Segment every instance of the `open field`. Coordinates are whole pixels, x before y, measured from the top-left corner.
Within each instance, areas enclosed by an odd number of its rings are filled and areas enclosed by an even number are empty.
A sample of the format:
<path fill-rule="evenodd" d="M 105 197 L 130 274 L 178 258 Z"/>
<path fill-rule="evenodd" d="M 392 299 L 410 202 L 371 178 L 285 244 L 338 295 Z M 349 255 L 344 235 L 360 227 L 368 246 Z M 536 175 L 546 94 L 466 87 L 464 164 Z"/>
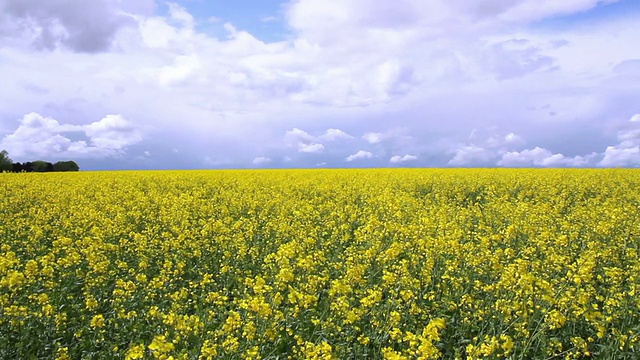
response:
<path fill-rule="evenodd" d="M 0 359 L 59 358 L 259 359 L 436 358 L 639 358 L 640 349 L 640 170 L 453 170 L 323 170 L 100 172 L 31 174 L 0 174 Z"/>

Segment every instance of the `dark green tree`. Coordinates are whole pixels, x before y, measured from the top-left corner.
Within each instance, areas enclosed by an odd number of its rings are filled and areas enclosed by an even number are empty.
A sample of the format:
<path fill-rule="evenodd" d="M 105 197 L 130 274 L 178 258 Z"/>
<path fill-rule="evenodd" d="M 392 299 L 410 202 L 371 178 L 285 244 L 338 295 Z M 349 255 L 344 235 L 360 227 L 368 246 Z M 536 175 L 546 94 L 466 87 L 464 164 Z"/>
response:
<path fill-rule="evenodd" d="M 45 161 L 39 160 L 33 162 L 33 171 L 36 172 L 48 172 L 53 171 L 53 165 L 50 163 Z"/>
<path fill-rule="evenodd" d="M 59 161 L 54 164 L 53 165 L 53 171 L 59 172 L 74 171 L 79 171 L 79 166 L 73 161 Z"/>
<path fill-rule="evenodd" d="M 6 150 L 2 150 L 1 152 L 0 150 L 0 172 L 7 171 L 12 171 L 12 168 L 13 162 L 9 157 L 8 153 Z"/>

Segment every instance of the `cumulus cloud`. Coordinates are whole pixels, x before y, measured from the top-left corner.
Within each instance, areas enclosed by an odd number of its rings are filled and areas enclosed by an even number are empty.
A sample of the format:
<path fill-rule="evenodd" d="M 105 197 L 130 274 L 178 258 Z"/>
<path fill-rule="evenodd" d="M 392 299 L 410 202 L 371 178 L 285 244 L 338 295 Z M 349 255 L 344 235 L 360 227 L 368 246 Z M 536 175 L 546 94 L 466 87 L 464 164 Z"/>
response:
<path fill-rule="evenodd" d="M 636 167 L 640 165 L 640 147 L 637 146 L 625 148 L 625 147 L 608 146 L 605 150 L 603 159 L 598 163 L 599 166 L 606 167 Z"/>
<path fill-rule="evenodd" d="M 324 145 L 315 142 L 315 138 L 309 134 L 307 132 L 297 128 L 286 131 L 285 135 L 285 139 L 289 144 L 297 147 L 298 152 L 307 153 L 315 153 L 320 152 L 324 150 Z"/>
<path fill-rule="evenodd" d="M 407 129 L 403 127 L 395 127 L 382 132 L 366 132 L 361 138 L 368 143 L 373 145 L 378 144 L 386 143 L 388 145 L 394 144 L 399 145 L 399 144 L 411 142 L 413 140 L 412 136 L 406 134 Z"/>
<path fill-rule="evenodd" d="M 602 160 L 598 164 L 599 166 L 608 167 L 635 167 L 640 166 L 640 124 L 640 114 L 634 114 L 629 120 L 631 128 L 626 129 L 618 132 L 618 139 L 620 142 L 616 145 L 608 146 L 605 150 Z"/>
<path fill-rule="evenodd" d="M 512 167 L 578 167 L 589 166 L 599 154 L 595 152 L 582 156 L 566 156 L 560 153 L 555 153 L 545 148 L 537 146 L 532 149 L 518 149 L 526 142 L 521 136 L 511 133 L 504 135 L 486 135 L 482 131 L 474 130 L 469 137 L 477 143 L 463 144 L 456 148 L 454 156 L 448 161 L 448 165 L 457 166 L 489 166 Z"/>
<path fill-rule="evenodd" d="M 470 143 L 457 145 L 454 156 L 448 161 L 448 165 L 457 166 L 486 166 L 495 165 L 495 162 L 505 153 L 526 142 L 522 137 L 514 133 L 496 133 L 495 128 L 489 128 L 485 129 L 474 129 L 469 136 Z"/>
<path fill-rule="evenodd" d="M 553 153 L 545 148 L 536 147 L 533 149 L 526 149 L 518 152 L 516 151 L 506 152 L 498 162 L 496 165 L 510 167 L 531 166 L 554 167 L 579 167 L 588 165 L 589 163 L 596 155 L 595 153 L 585 156 L 581 156 L 567 157 L 559 153 Z"/>
<path fill-rule="evenodd" d="M 472 144 L 468 145 L 464 145 L 458 148 L 455 153 L 454 157 L 448 162 L 449 165 L 458 166 L 477 166 L 486 165 L 496 157 L 496 153 L 494 151 L 475 145 Z"/>
<path fill-rule="evenodd" d="M 83 127 L 83 130 L 90 139 L 92 145 L 98 148 L 118 151 L 130 145 L 140 142 L 142 139 L 142 135 L 135 125 L 120 115 L 108 115 L 102 119 Z"/>
<path fill-rule="evenodd" d="M 332 129 L 327 129 L 325 133 L 319 137 L 319 139 L 329 141 L 343 140 L 347 139 L 351 139 L 354 137 L 339 129 L 335 129 L 331 128 Z"/>
<path fill-rule="evenodd" d="M 38 157 L 52 157 L 56 158 L 65 157 L 102 158 L 125 154 L 127 147 L 142 141 L 142 132 L 136 126 L 120 115 L 109 115 L 98 121 L 85 125 L 75 125 L 63 124 L 52 118 L 43 116 L 37 113 L 29 113 L 20 120 L 20 124 L 14 132 L 4 137 L 0 142 L 0 147 L 4 148 L 17 158 Z M 71 140 L 84 133 L 86 140 Z"/>
<path fill-rule="evenodd" d="M 410 33 L 408 29 L 419 29 L 424 36 L 449 35 L 472 30 L 483 30 L 500 25 L 504 26 L 516 23 L 528 23 L 548 17 L 560 16 L 588 10 L 597 6 L 618 1 L 616 0 L 581 0 L 566 2 L 558 2 L 554 0 L 474 1 L 451 1 L 437 0 L 429 1 L 427 7 L 422 0 L 400 0 L 392 4 L 371 0 L 363 0 L 346 2 L 338 0 L 295 0 L 290 2 L 286 8 L 286 14 L 290 25 L 298 31 L 315 40 L 323 43 L 336 40 L 338 33 L 362 32 L 366 36 L 366 30 L 379 30 L 372 35 L 378 35 L 384 42 L 384 35 Z M 341 41 L 349 44 L 349 37 L 344 37 Z M 332 24 L 331 31 L 325 25 Z"/>
<path fill-rule="evenodd" d="M 257 165 L 263 165 L 268 164 L 272 162 L 272 159 L 267 157 L 257 157 L 253 159 L 252 164 Z"/>
<path fill-rule="evenodd" d="M 325 148 L 323 144 L 317 143 L 314 143 L 310 144 L 301 144 L 298 149 L 299 152 L 308 153 L 318 153 L 323 152 Z"/>
<path fill-rule="evenodd" d="M 293 128 L 292 130 L 288 130 L 285 134 L 285 138 L 291 140 L 298 142 L 309 142 L 314 141 L 314 137 L 312 136 L 308 133 L 307 132 L 297 128 Z"/>
<path fill-rule="evenodd" d="M 418 157 L 416 156 L 407 154 L 403 156 L 397 155 L 391 157 L 390 160 L 391 163 L 395 164 L 413 161 L 418 159 Z"/>
<path fill-rule="evenodd" d="M 285 133 L 285 140 L 297 147 L 298 152 L 305 153 L 318 153 L 324 151 L 324 145 L 319 143 L 315 142 L 315 137 L 300 129 L 296 128 L 289 130 Z"/>
<path fill-rule="evenodd" d="M 362 138 L 366 141 L 371 144 L 377 144 L 381 142 L 387 138 L 388 137 L 386 134 L 375 132 L 370 132 L 372 133 L 367 133 L 362 136 Z"/>
<path fill-rule="evenodd" d="M 333 142 L 352 139 L 354 137 L 339 129 L 331 128 L 327 129 L 323 134 L 316 136 L 312 135 L 305 131 L 297 128 L 294 128 L 285 132 L 285 141 L 291 146 L 297 147 L 299 153 L 322 153 L 325 149 L 325 145 L 320 142 L 321 141 Z"/>
<path fill-rule="evenodd" d="M 115 0 L 98 0 L 87 2 L 79 2 L 71 0 L 50 0 L 46 1 L 30 0 L 0 0 L 0 38 L 23 38 L 38 48 L 51 50 L 61 47 L 69 48 L 75 51 L 92 53 L 109 50 L 116 34 L 121 27 L 135 24 L 129 15 L 124 14 L 121 1 Z M 143 10 L 139 7 L 132 6 L 128 10 Z M 150 2 L 145 0 L 140 3 Z"/>
<path fill-rule="evenodd" d="M 362 150 L 360 150 L 354 154 L 348 156 L 346 159 L 347 162 L 351 162 L 353 161 L 367 159 L 371 159 L 374 155 L 370 152 Z"/>

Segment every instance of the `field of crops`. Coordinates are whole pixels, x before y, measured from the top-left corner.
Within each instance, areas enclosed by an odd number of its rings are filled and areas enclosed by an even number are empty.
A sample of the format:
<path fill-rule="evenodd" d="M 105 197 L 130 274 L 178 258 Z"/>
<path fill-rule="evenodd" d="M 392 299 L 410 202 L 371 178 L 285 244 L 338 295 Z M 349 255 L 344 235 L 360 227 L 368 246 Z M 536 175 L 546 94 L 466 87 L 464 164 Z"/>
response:
<path fill-rule="evenodd" d="M 538 358 L 639 358 L 640 348 L 640 170 L 451 170 L 328 170 L 97 172 L 30 174 L 0 174 L 0 359 L 70 358 L 185 359 L 291 359 Z"/>

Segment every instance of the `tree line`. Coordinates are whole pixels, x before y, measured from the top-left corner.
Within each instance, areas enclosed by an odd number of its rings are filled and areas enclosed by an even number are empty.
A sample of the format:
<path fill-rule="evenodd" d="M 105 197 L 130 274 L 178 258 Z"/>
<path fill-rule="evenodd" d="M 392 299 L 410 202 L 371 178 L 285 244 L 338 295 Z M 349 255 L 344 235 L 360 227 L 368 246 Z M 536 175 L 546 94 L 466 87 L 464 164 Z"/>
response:
<path fill-rule="evenodd" d="M 79 171 L 79 166 L 73 161 L 60 161 L 53 163 L 40 160 L 22 163 L 18 162 L 14 163 L 9 157 L 8 153 L 5 149 L 0 152 L 0 172 L 56 172 L 75 171 Z"/>

